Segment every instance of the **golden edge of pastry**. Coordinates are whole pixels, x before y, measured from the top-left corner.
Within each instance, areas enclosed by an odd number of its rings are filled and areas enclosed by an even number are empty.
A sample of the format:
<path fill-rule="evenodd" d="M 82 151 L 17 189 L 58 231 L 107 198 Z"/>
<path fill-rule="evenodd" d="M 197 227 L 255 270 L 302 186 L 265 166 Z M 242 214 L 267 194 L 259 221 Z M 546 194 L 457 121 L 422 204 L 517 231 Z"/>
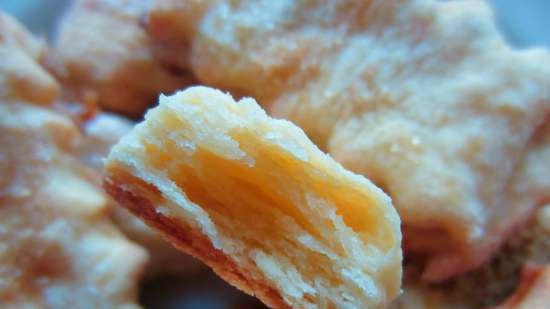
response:
<path fill-rule="evenodd" d="M 23 102 L 10 102 L 0 101 L 0 169 L 2 173 L 0 177 L 3 192 L 0 202 L 2 232 L 0 236 L 6 246 L 0 254 L 0 260 L 3 267 L 0 291 L 0 307 L 16 308 L 27 307 L 69 307 L 77 304 L 94 307 L 141 308 L 136 304 L 138 283 L 148 256 L 141 247 L 131 242 L 118 231 L 108 217 L 107 198 L 95 181 L 97 175 L 78 160 L 78 152 L 82 142 L 82 136 L 72 121 L 67 117 L 48 108 Z"/>
<path fill-rule="evenodd" d="M 305 161 L 303 155 L 310 161 L 304 164 L 311 173 L 318 173 L 326 184 L 343 186 L 339 189 L 327 188 L 336 191 L 347 190 L 358 199 L 339 196 L 345 202 L 356 201 L 358 205 L 331 205 L 338 212 L 350 212 L 339 217 L 345 229 L 362 244 L 358 248 L 363 252 L 353 252 L 349 261 L 353 267 L 357 267 L 358 256 L 373 253 L 372 248 L 379 244 L 376 264 L 372 272 L 361 273 L 362 269 L 351 269 L 356 273 L 339 274 L 344 281 L 343 288 L 360 286 L 363 291 L 358 299 L 349 300 L 367 302 L 369 307 L 378 308 L 390 302 L 399 292 L 401 273 L 401 260 L 399 218 L 388 197 L 365 178 L 347 171 L 312 144 L 301 130 L 287 121 L 270 119 L 253 99 L 244 99 L 236 104 L 229 95 L 204 87 L 194 87 L 168 98 L 161 97 L 160 106 L 150 111 L 143 122 L 114 147 L 106 163 L 106 176 L 104 187 L 119 203 L 157 229 L 180 249 L 202 260 L 224 278 L 242 290 L 258 297 L 273 308 L 289 308 L 289 299 L 279 291 L 285 288 L 266 280 L 266 273 L 258 264 L 245 266 L 232 258 L 233 253 L 222 244 L 229 237 L 218 233 L 217 228 L 205 210 L 188 199 L 189 194 L 174 181 L 158 175 L 163 172 L 147 166 L 141 160 L 147 160 L 147 147 L 139 139 L 154 135 L 149 130 L 158 130 L 168 135 L 164 136 L 152 136 L 160 143 L 171 134 L 185 136 L 205 133 L 193 147 L 194 151 L 203 148 L 224 160 L 254 165 L 255 156 L 247 158 L 247 154 L 239 148 L 239 142 L 246 144 L 246 140 L 229 141 L 233 136 L 223 135 L 232 129 L 248 131 L 244 136 L 264 130 L 265 126 L 282 135 L 274 141 L 264 140 L 258 147 L 271 147 L 295 161 Z M 178 132 L 178 128 L 198 125 L 186 123 L 172 128 L 159 128 L 170 121 L 162 118 L 166 112 L 175 114 L 188 112 L 199 119 L 206 129 L 189 128 Z M 370 216 L 365 231 L 355 232 L 359 220 L 353 215 Z M 302 295 L 309 306 L 316 302 L 314 290 L 311 294 Z M 213 128 L 224 137 L 212 137 L 206 132 Z M 210 105 L 203 110 L 185 111 L 195 109 L 202 104 Z M 178 217 L 169 215 L 178 211 L 188 212 Z M 368 207 L 369 211 L 352 212 L 363 207 Z M 323 295 L 329 303 L 335 300 L 329 296 Z M 300 300 L 294 306 L 305 306 Z M 374 290 L 366 288 L 369 284 L 373 284 Z M 163 157 L 162 162 L 174 158 Z M 336 262 L 328 259 L 331 267 Z M 250 267 L 255 268 L 255 273 L 251 273 Z M 329 202 L 336 202 L 339 198 L 334 198 Z M 315 192 L 320 189 L 307 188 Z M 180 107 L 170 107 L 179 103 Z M 390 244 L 381 245 L 382 241 Z"/>
<path fill-rule="evenodd" d="M 167 216 L 157 211 L 155 206 L 150 198 L 150 190 L 157 190 L 138 179 L 129 175 L 110 176 L 105 180 L 104 188 L 111 196 L 135 215 L 141 218 L 150 226 L 158 231 L 178 249 L 200 260 L 210 267 L 220 276 L 239 289 L 260 298 L 267 306 L 274 308 L 291 308 L 280 295 L 278 291 L 265 282 L 254 280 L 247 276 L 248 271 L 240 267 L 228 256 L 221 250 L 214 247 L 208 238 L 198 231 L 188 226 L 183 226 L 181 221 Z M 123 185 L 130 182 L 134 184 L 142 182 L 143 188 L 131 187 Z M 121 173 L 120 170 L 114 173 Z"/>

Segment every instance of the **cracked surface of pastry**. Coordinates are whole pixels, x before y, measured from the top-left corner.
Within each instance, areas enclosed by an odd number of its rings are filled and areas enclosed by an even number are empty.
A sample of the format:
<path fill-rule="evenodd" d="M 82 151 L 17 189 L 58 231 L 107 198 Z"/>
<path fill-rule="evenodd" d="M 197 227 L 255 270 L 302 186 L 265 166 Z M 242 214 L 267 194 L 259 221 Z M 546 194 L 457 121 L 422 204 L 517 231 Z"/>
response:
<path fill-rule="evenodd" d="M 80 162 L 79 155 L 82 137 L 70 119 L 43 107 L 19 102 L 0 102 L 0 307 L 9 309 L 30 308 L 98 308 L 137 309 L 137 292 L 138 282 L 147 256 L 143 249 L 127 240 L 108 218 L 107 197 L 97 184 L 97 175 Z"/>
<path fill-rule="evenodd" d="M 507 220 L 506 227 L 496 226 L 506 204 L 503 200 L 506 188 L 527 143 L 550 109 L 550 53 L 542 49 L 512 50 L 498 32 L 488 5 L 481 1 L 392 0 L 354 1 L 350 0 L 286 1 L 189 1 L 183 6 L 176 1 L 164 0 L 152 8 L 148 25 L 152 40 L 169 51 L 157 53 L 162 60 L 192 71 L 202 83 L 256 97 L 273 116 L 287 118 L 302 128 L 314 142 L 350 170 L 365 175 L 391 195 L 404 223 L 404 237 L 416 242 L 411 246 L 427 257 L 426 280 L 441 281 L 479 266 L 491 256 L 505 238 L 505 233 L 519 223 Z M 532 203 L 525 203 L 513 211 L 524 213 L 513 218 L 522 218 L 532 211 Z M 192 26 L 186 20 L 196 21 Z"/>
<path fill-rule="evenodd" d="M 83 95 L 96 94 L 99 104 L 105 109 L 138 118 L 150 104 L 154 103 L 159 93 L 171 92 L 190 83 L 192 79 L 188 73 L 175 70 L 163 65 L 154 59 L 148 37 L 140 24 L 151 2 L 150 0 L 76 0 L 72 5 L 60 25 L 54 46 L 55 52 L 52 57 L 52 68 L 59 77 L 68 93 L 80 100 Z"/>
<path fill-rule="evenodd" d="M 325 308 L 343 307 L 384 308 L 399 292 L 401 275 L 400 222 L 388 196 L 362 176 L 347 171 L 313 144 L 300 129 L 289 122 L 268 117 L 253 99 L 246 98 L 236 102 L 227 94 L 207 87 L 193 87 L 169 97 L 161 96 L 159 106 L 149 111 L 141 122 L 113 148 L 106 162 L 105 188 L 119 202 L 159 230 L 179 248 L 201 259 L 225 279 L 242 290 L 258 297 L 270 307 Z"/>

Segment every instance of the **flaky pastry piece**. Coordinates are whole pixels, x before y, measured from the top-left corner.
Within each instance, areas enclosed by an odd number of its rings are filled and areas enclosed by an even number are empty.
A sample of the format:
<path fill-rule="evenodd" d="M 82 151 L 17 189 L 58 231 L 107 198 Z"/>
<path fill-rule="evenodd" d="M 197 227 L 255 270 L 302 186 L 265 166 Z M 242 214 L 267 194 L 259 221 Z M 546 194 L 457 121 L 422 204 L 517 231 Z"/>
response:
<path fill-rule="evenodd" d="M 0 307 L 9 309 L 32 308 L 59 308 L 63 309 L 112 308 L 124 309 L 139 308 L 136 301 L 138 282 L 147 257 L 143 249 L 127 240 L 109 219 L 106 196 L 95 181 L 96 174 L 81 163 L 78 154 L 83 138 L 70 119 L 48 109 L 20 102 L 0 103 Z"/>
<path fill-rule="evenodd" d="M 479 266 L 493 254 L 508 233 L 518 222 L 506 221 L 507 226 L 499 226 L 495 218 L 510 212 L 523 212 L 517 219 L 532 211 L 530 202 L 512 210 L 504 202 L 505 190 L 525 146 L 550 109 L 550 56 L 547 51 L 536 49 L 518 51 L 510 48 L 498 32 L 488 5 L 482 1 L 391 0 L 358 1 L 350 0 L 282 1 L 186 1 L 160 0 L 151 10 L 148 23 L 149 32 L 156 45 L 172 50 L 157 53 L 163 60 L 191 70 L 202 83 L 257 97 L 272 115 L 289 119 L 302 128 L 314 142 L 350 170 L 368 177 L 390 195 L 404 222 L 404 238 L 408 245 L 427 258 L 424 280 L 441 281 Z M 188 48 L 178 53 L 173 48 Z M 186 20 L 196 21 L 192 26 Z"/>
<path fill-rule="evenodd" d="M 137 217 L 133 215 L 126 209 L 120 206 L 113 200 L 109 198 L 111 216 L 116 224 L 127 237 L 146 248 L 150 258 L 146 268 L 146 277 L 154 277 L 165 274 L 178 275 L 193 273 L 200 269 L 200 263 L 191 257 L 184 254 L 177 250 L 168 242 L 144 223 Z M 100 113 L 85 123 L 83 127 L 83 133 L 85 138 L 82 149 L 84 162 L 96 170 L 103 171 L 103 160 L 108 154 L 112 146 L 118 142 L 120 138 L 129 132 L 133 128 L 134 123 L 118 115 L 106 113 Z"/>
<path fill-rule="evenodd" d="M 51 58 L 50 64 L 63 83 L 66 92 L 80 100 L 89 95 L 97 96 L 98 103 L 105 109 L 135 117 L 140 116 L 147 107 L 154 102 L 160 92 L 171 92 L 190 83 L 192 79 L 187 72 L 175 70 L 162 65 L 154 59 L 148 37 L 140 24 L 146 13 L 151 1 L 147 0 L 76 0 L 71 6 L 67 14 L 61 22 L 55 42 L 55 52 Z"/>
<path fill-rule="evenodd" d="M 159 106 L 149 111 L 141 122 L 113 148 L 106 162 L 105 188 L 117 201 L 157 229 L 180 249 L 197 257 L 214 269 L 220 276 L 242 290 L 258 297 L 269 306 L 276 308 L 382 308 L 398 294 L 401 275 L 400 222 L 388 196 L 362 176 L 349 172 L 317 148 L 300 129 L 287 121 L 271 119 L 250 97 L 235 103 L 231 96 L 210 88 L 193 87 L 169 97 L 161 96 Z"/>
<path fill-rule="evenodd" d="M 40 64 L 46 51 L 46 47 L 44 42 L 34 37 L 21 25 L 13 18 L 0 11 L 0 99 L 5 100 L 10 100 L 19 99 L 29 102 L 40 104 L 44 104 L 51 103 L 58 95 L 60 91 L 60 87 L 57 82 Z"/>

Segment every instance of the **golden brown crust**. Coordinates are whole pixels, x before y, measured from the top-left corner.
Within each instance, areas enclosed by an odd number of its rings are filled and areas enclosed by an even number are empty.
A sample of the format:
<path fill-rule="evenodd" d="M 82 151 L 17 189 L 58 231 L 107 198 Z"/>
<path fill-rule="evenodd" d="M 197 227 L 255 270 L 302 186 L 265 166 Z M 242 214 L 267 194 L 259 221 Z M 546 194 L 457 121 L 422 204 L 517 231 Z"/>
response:
<path fill-rule="evenodd" d="M 118 201 L 120 205 L 126 208 L 160 233 L 180 250 L 199 259 L 209 266 L 222 278 L 242 291 L 259 298 L 267 305 L 272 308 L 285 309 L 290 307 L 276 290 L 265 282 L 246 276 L 247 271 L 239 266 L 228 256 L 218 249 L 214 248 L 210 241 L 200 232 L 182 221 L 170 218 L 156 211 L 154 204 L 150 196 L 154 194 L 161 195 L 157 190 L 134 177 L 126 174 L 125 178 L 131 176 L 133 184 L 140 183 L 144 185 L 143 190 L 135 191 L 135 184 L 131 189 L 124 185 L 129 180 L 115 177 L 106 178 L 104 185 L 105 190 Z"/>

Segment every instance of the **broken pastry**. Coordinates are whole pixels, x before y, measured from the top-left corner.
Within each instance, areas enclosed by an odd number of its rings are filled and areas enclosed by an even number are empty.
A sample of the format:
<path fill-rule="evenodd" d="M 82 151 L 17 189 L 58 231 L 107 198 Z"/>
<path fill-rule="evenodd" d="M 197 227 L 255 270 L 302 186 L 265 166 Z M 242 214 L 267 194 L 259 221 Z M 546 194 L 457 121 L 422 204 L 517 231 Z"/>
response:
<path fill-rule="evenodd" d="M 97 184 L 97 174 L 78 161 L 83 139 L 78 130 L 70 119 L 45 107 L 33 106 L 32 104 L 48 105 L 52 107 L 60 92 L 59 84 L 41 65 L 45 46 L 31 35 L 11 17 L 0 14 L 0 52 L 3 60 L 0 64 L 0 219 L 0 240 L 0 308 L 137 308 L 137 285 L 147 257 L 144 250 L 130 242 L 117 230 L 108 217 L 106 196 Z"/>
<path fill-rule="evenodd" d="M 315 1 L 190 1 L 183 5 L 177 1 L 164 0 L 154 6 L 149 13 L 148 30 L 158 49 L 171 49 L 157 54 L 163 61 L 193 72 L 202 83 L 258 98 L 273 116 L 289 119 L 301 127 L 315 143 L 347 168 L 370 178 L 391 196 L 404 224 L 404 238 L 409 251 L 426 257 L 425 280 L 441 281 L 478 267 L 494 253 L 512 229 L 519 225 L 533 210 L 533 203 L 519 204 L 511 220 L 498 221 L 506 208 L 505 191 L 524 149 L 550 108 L 550 56 L 547 51 L 536 49 L 518 51 L 509 47 L 498 32 L 488 5 L 481 1 L 398 0 L 386 1 L 319 0 Z"/>
<path fill-rule="evenodd" d="M 180 249 L 202 260 L 229 282 L 274 308 L 383 308 L 399 293 L 401 273 L 400 222 L 388 196 L 362 176 L 347 171 L 312 144 L 302 131 L 288 121 L 271 119 L 250 97 L 235 103 L 231 96 L 210 88 L 193 87 L 169 97 L 161 96 L 159 106 L 147 113 L 143 122 L 139 124 L 113 148 L 106 162 L 105 188 L 117 201 L 157 229 Z"/>
<path fill-rule="evenodd" d="M 0 227 L 0 308 L 117 308 L 122 309 L 139 308 L 136 301 L 139 278 L 147 257 L 144 250 L 126 239 L 111 222 L 108 215 L 106 196 L 94 181 L 96 175 L 79 161 L 78 154 L 83 138 L 70 119 L 45 108 L 19 102 L 0 102 Z"/>
<path fill-rule="evenodd" d="M 17 99 L 38 104 L 47 104 L 52 102 L 56 98 L 60 91 L 60 87 L 56 80 L 39 64 L 41 62 L 46 50 L 45 43 L 34 37 L 22 26 L 13 18 L 0 11 L 0 60 L 0 99 L 5 100 L 13 100 Z"/>
<path fill-rule="evenodd" d="M 51 66 L 63 83 L 66 92 L 80 100 L 88 96 L 96 96 L 100 106 L 108 110 L 136 117 L 140 116 L 147 107 L 154 102 L 160 92 L 171 92 L 191 82 L 190 75 L 183 71 L 174 70 L 162 65 L 154 59 L 147 35 L 140 25 L 140 21 L 144 15 L 151 1 L 131 0 L 79 0 L 74 2 L 60 25 L 55 44 L 55 53 L 52 57 Z"/>
<path fill-rule="evenodd" d="M 200 269 L 199 263 L 193 258 L 183 254 L 177 250 L 169 243 L 135 216 L 124 208 L 119 206 L 116 202 L 110 199 L 111 215 L 113 219 L 122 232 L 132 240 L 146 248 L 149 253 L 150 259 L 146 269 L 146 277 L 153 277 L 164 274 L 186 274 L 194 272 Z M 121 137 L 128 133 L 133 128 L 134 123 L 122 117 L 112 114 L 104 113 L 100 113 L 86 123 L 83 127 L 85 138 L 85 142 L 83 146 L 84 161 L 89 165 L 98 171 L 103 170 L 103 160 L 107 155 L 111 147 L 119 141 Z"/>

